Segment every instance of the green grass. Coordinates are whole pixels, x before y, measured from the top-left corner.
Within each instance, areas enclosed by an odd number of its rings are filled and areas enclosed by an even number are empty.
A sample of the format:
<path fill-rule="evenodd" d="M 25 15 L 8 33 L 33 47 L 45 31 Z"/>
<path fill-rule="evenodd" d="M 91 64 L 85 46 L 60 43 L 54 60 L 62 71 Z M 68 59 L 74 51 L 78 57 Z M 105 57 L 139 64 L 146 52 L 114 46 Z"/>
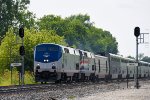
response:
<path fill-rule="evenodd" d="M 69 100 L 73 100 L 77 97 L 73 96 L 69 96 L 68 98 Z"/>
<path fill-rule="evenodd" d="M 11 82 L 11 71 L 10 71 L 7 69 L 5 69 L 3 73 L 0 74 L 0 86 L 4 86 L 15 85 L 19 85 L 19 73 L 16 68 L 13 68 L 12 73 L 12 85 Z M 35 84 L 34 80 L 34 76 L 32 72 L 26 71 L 25 72 L 24 79 L 24 83 L 27 84 Z"/>

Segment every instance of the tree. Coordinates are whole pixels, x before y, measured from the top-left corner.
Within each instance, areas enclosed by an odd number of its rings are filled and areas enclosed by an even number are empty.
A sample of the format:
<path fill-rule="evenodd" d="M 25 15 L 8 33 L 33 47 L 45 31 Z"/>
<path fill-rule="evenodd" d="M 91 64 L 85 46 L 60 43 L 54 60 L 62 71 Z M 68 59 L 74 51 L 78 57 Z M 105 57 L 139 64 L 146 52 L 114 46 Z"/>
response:
<path fill-rule="evenodd" d="M 28 28 L 33 26 L 34 24 L 34 20 L 35 16 L 30 12 L 27 9 L 27 5 L 31 2 L 28 0 L 0 0 L 0 36 L 6 35 L 4 34 L 8 31 L 9 27 L 16 27 L 18 28 L 20 24 L 22 24 Z"/>
<path fill-rule="evenodd" d="M 48 15 L 41 18 L 39 20 L 37 23 L 38 26 L 41 31 L 42 29 L 49 30 L 53 30 L 60 36 L 64 36 L 65 39 L 68 45 L 68 46 L 72 46 L 77 48 L 89 51 L 96 53 L 99 52 L 115 53 L 115 55 L 118 51 L 118 44 L 116 40 L 111 34 L 111 33 L 107 31 L 103 31 L 103 30 L 94 26 L 93 27 L 93 22 L 90 22 L 90 16 L 86 15 L 78 14 L 80 15 L 73 15 L 64 19 L 63 20 L 60 16 Z"/>
<path fill-rule="evenodd" d="M 45 30 L 38 31 L 38 32 L 34 29 L 30 29 L 30 30 L 25 28 L 24 44 L 25 50 L 25 68 L 31 70 L 33 70 L 33 54 L 34 48 L 37 44 L 44 43 L 53 43 L 65 45 L 67 44 L 64 42 L 64 37 L 61 37 L 57 35 L 54 31 L 50 30 L 49 31 Z M 19 54 L 19 50 L 20 44 L 16 44 L 16 39 L 17 37 L 17 42 L 20 43 L 21 41 L 20 37 L 15 35 L 12 28 L 6 33 L 6 36 L 4 37 L 0 46 L 0 72 L 2 72 L 5 68 L 9 69 L 10 63 L 13 62 L 20 61 L 20 57 L 21 58 Z M 11 60 L 10 58 L 11 55 Z"/>
<path fill-rule="evenodd" d="M 138 56 L 138 60 L 142 60 L 144 57 L 144 53 L 139 53 Z"/>
<path fill-rule="evenodd" d="M 129 56 L 126 57 L 128 58 L 135 59 L 135 58 L 129 55 Z"/>
<path fill-rule="evenodd" d="M 142 61 L 149 62 L 150 64 L 150 57 L 146 56 L 142 58 Z"/>
<path fill-rule="evenodd" d="M 142 61 L 149 62 L 150 64 L 150 57 L 146 56 L 142 58 Z"/>
<path fill-rule="evenodd" d="M 47 15 L 44 16 L 37 21 L 37 23 L 39 30 L 44 30 L 42 29 L 47 30 L 52 30 L 56 32 L 59 36 L 63 36 L 64 28 L 64 24 L 65 26 L 64 21 L 60 16 L 50 15 L 45 16 Z"/>

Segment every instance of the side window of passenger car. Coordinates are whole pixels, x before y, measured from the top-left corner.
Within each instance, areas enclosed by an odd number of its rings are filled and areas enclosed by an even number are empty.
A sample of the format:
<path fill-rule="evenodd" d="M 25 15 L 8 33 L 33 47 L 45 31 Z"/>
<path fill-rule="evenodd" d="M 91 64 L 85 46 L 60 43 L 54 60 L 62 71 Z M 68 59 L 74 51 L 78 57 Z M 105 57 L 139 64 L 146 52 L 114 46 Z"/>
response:
<path fill-rule="evenodd" d="M 101 69 L 100 66 L 100 60 L 98 60 L 99 71 L 99 73 Z"/>
<path fill-rule="evenodd" d="M 65 53 L 69 53 L 69 49 L 65 48 L 64 49 Z"/>
<path fill-rule="evenodd" d="M 84 57 L 88 58 L 87 57 L 87 53 L 84 53 Z"/>
<path fill-rule="evenodd" d="M 79 50 L 80 58 L 81 61 L 83 54 L 81 53 L 83 52 Z"/>
<path fill-rule="evenodd" d="M 106 73 L 108 71 L 108 67 L 107 62 L 106 60 Z"/>

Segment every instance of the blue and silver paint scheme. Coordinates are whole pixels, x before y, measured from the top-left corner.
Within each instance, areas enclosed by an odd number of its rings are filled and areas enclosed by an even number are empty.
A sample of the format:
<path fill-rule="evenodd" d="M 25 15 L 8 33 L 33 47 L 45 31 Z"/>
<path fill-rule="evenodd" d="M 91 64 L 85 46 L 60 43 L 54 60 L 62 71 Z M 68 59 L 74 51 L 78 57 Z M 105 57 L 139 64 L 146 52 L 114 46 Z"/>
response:
<path fill-rule="evenodd" d="M 46 82 L 47 81 L 57 80 L 58 78 L 58 74 L 61 70 L 62 64 L 62 50 L 61 46 L 55 44 L 43 43 L 45 44 L 40 44 L 35 47 L 34 54 L 34 72 L 36 81 Z"/>

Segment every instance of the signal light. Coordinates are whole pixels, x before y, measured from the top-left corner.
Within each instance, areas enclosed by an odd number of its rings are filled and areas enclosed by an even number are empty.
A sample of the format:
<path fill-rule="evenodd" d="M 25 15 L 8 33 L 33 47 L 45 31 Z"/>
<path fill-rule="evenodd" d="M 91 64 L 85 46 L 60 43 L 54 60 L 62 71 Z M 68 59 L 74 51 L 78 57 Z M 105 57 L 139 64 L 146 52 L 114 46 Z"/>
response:
<path fill-rule="evenodd" d="M 25 55 L 25 50 L 24 46 L 20 46 L 20 47 L 19 51 L 21 56 Z"/>
<path fill-rule="evenodd" d="M 19 29 L 19 35 L 22 39 L 24 36 L 24 28 L 22 27 L 20 28 Z"/>
<path fill-rule="evenodd" d="M 140 28 L 139 27 L 135 27 L 134 32 L 134 34 L 137 38 L 140 34 Z"/>

